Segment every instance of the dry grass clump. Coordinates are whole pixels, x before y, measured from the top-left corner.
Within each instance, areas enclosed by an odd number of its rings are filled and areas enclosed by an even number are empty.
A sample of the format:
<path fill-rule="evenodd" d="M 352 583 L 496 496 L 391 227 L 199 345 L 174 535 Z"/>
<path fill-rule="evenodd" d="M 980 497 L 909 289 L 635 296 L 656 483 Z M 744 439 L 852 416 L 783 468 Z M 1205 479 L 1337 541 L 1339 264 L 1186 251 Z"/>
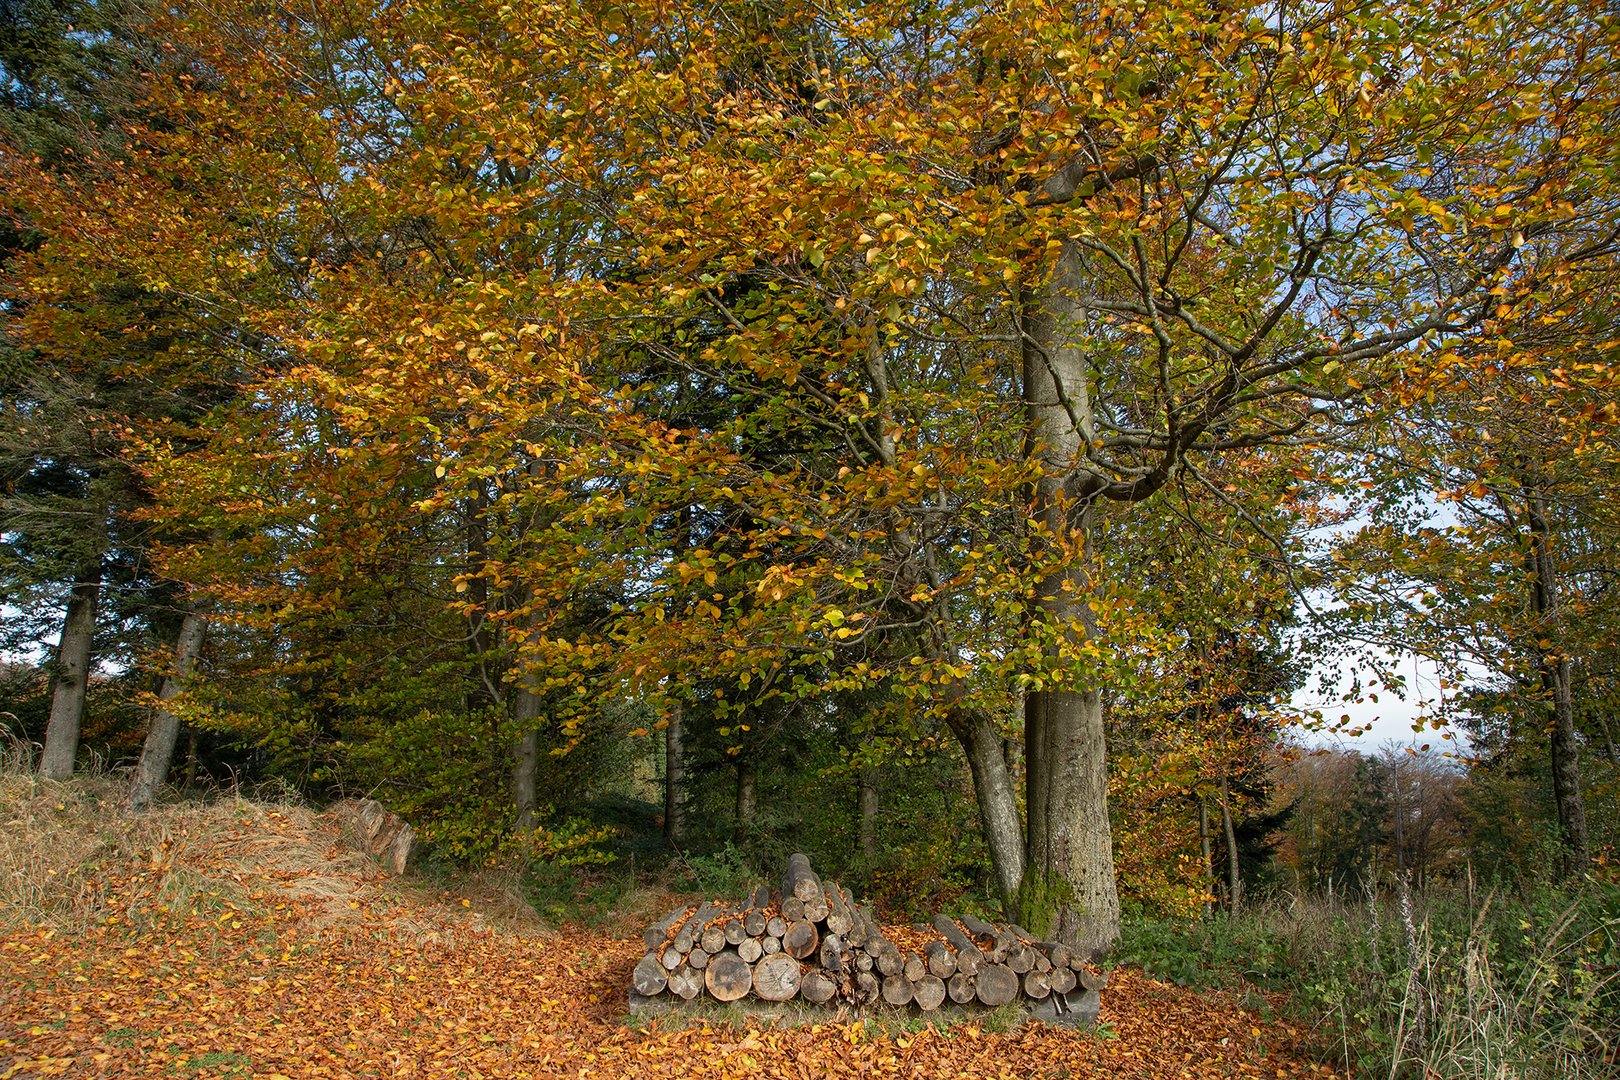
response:
<path fill-rule="evenodd" d="M 316 901 L 334 920 L 345 917 L 360 897 L 374 891 L 386 877 L 372 859 L 339 843 L 335 830 L 307 808 L 289 802 L 263 803 L 231 796 L 205 801 L 160 805 L 139 816 L 126 813 L 122 780 L 90 771 L 64 782 L 42 779 L 14 753 L 0 770 L 0 930 L 26 925 L 72 932 L 117 917 L 132 921 L 222 908 L 253 909 L 252 896 L 269 890 L 293 900 Z"/>
<path fill-rule="evenodd" d="M 253 914 L 293 904 L 314 930 L 366 920 L 386 912 L 392 937 L 424 943 L 441 942 L 462 932 L 488 929 L 525 938 L 548 937 L 553 933 L 525 898 L 517 872 L 489 870 L 456 881 L 394 877 L 346 836 L 341 824 L 285 795 L 267 801 L 228 793 L 206 800 L 158 804 L 140 816 L 127 813 L 125 780 L 88 769 L 65 783 L 47 780 L 30 771 L 27 755 L 15 750 L 0 761 L 0 933 L 26 926 L 73 934 L 115 919 L 139 928 L 195 914 Z"/>
<path fill-rule="evenodd" d="M 117 840 L 117 787 L 104 778 L 89 778 L 68 782 L 49 781 L 16 768 L 0 768 L 0 929 L 29 923 L 68 931 L 82 925 L 87 915 L 104 907 L 105 899 L 96 879 L 96 869 L 110 856 L 109 843 Z"/>

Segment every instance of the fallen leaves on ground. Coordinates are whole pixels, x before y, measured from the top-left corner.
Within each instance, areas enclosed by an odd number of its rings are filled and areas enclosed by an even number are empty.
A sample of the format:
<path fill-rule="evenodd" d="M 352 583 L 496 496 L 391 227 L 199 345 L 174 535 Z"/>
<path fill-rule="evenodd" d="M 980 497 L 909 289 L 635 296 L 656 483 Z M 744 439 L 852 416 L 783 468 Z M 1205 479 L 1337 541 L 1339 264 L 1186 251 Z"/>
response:
<path fill-rule="evenodd" d="M 32 1076 L 331 1077 L 776 1077 L 798 1080 L 826 1077 L 1307 1077 L 1331 1074 L 1299 1051 L 1304 1032 L 1240 1008 L 1231 997 L 1173 988 L 1127 971 L 1115 972 L 1105 995 L 1101 1031 L 1080 1033 L 1032 1023 L 1002 1035 L 972 1024 L 879 1036 L 848 1015 L 805 1027 L 776 1027 L 765 1021 L 660 1020 L 639 1028 L 625 1025 L 627 975 L 640 953 L 640 940 L 573 928 L 547 935 L 518 933 L 463 903 L 397 887 L 373 865 L 357 865 L 333 826 L 308 816 L 254 808 L 233 815 L 224 832 L 154 849 L 149 856 L 102 875 L 95 894 L 124 905 L 80 933 L 24 925 L 0 936 L 0 1080 Z"/>

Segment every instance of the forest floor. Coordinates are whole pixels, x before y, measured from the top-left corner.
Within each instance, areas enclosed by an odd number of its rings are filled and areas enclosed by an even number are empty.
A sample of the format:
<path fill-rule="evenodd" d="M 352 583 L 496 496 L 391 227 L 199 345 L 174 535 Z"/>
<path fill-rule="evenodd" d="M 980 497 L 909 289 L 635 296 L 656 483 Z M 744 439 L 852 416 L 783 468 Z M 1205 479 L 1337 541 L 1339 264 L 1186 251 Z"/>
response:
<path fill-rule="evenodd" d="M 1096 1032 L 1076 1032 L 1030 1022 L 1006 1032 L 975 1020 L 941 1030 L 893 1016 L 873 1025 L 850 1013 L 795 1028 L 735 1015 L 627 1022 L 625 987 L 640 950 L 641 912 L 628 912 L 614 932 L 544 925 L 512 890 L 480 878 L 456 888 L 393 877 L 346 845 L 336 823 L 298 807 L 233 800 L 161 808 L 139 821 L 124 820 L 86 785 L 56 785 L 8 772 L 0 780 L 0 1080 L 37 1076 L 132 1077 L 837 1077 L 1319 1077 L 1333 1074 L 1306 1052 L 1311 1032 L 1230 995 L 1179 989 L 1126 970 L 1113 972 Z"/>

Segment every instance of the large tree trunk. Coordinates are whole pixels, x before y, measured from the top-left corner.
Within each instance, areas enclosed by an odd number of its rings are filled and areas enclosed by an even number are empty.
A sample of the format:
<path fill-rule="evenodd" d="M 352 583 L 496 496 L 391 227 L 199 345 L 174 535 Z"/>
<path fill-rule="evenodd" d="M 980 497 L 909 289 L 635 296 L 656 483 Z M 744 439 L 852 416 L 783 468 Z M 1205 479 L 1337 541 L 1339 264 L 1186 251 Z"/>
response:
<path fill-rule="evenodd" d="M 1030 694 L 1026 700 L 1027 807 L 1026 868 L 1019 895 L 1020 922 L 1038 935 L 1058 940 L 1085 955 L 1095 955 L 1109 949 L 1118 939 L 1120 917 L 1106 799 L 1106 769 L 1101 700 L 1096 692 L 1045 691 Z"/>
<path fill-rule="evenodd" d="M 683 805 L 685 774 L 681 707 L 677 702 L 672 709 L 665 732 L 665 791 L 664 836 L 669 847 L 677 851 L 685 846 L 684 810 Z"/>
<path fill-rule="evenodd" d="M 1579 748 L 1574 729 L 1570 663 L 1562 648 L 1562 631 L 1552 539 L 1543 499 L 1526 484 L 1525 493 L 1530 536 L 1529 569 L 1532 582 L 1532 602 L 1539 624 L 1536 630 L 1538 640 L 1552 642 L 1552 648 L 1537 647 L 1542 688 L 1551 712 L 1550 751 L 1554 796 L 1566 850 L 1562 871 L 1567 876 L 1584 872 L 1590 860 L 1588 831 L 1580 785 Z"/>
<path fill-rule="evenodd" d="M 1102 701 L 1098 689 L 1073 672 L 1076 665 L 1066 648 L 1097 633 L 1090 607 L 1094 485 L 1083 467 L 1088 442 L 1093 439 L 1087 359 L 1074 342 L 1081 326 L 1074 296 L 1081 287 L 1079 247 L 1067 241 L 1048 280 L 1025 299 L 1023 310 L 1023 396 L 1030 452 L 1042 465 L 1034 487 L 1031 514 L 1042 530 L 1045 556 L 1055 559 L 1054 568 L 1039 581 L 1031 617 L 1053 635 L 1046 651 L 1043 678 L 1077 678 L 1078 684 L 1034 691 L 1025 696 L 1026 814 L 1026 867 L 1018 904 L 1021 923 L 1040 935 L 1054 937 L 1085 954 L 1099 954 L 1118 941 L 1120 913 L 1114 871 L 1107 799 L 1106 753 Z"/>
<path fill-rule="evenodd" d="M 131 785 L 128 798 L 130 810 L 137 813 L 145 811 L 169 775 L 181 725 L 179 717 L 163 705 L 180 693 L 198 658 L 206 635 L 207 621 L 196 611 L 187 611 L 177 636 L 171 668 L 158 694 L 158 704 L 151 717 L 141 755 Z"/>
<path fill-rule="evenodd" d="M 102 569 L 98 558 L 80 573 L 71 589 L 52 674 L 51 704 L 44 748 L 40 762 L 40 774 L 46 778 L 64 780 L 72 775 L 80 738 L 88 686 Z"/>

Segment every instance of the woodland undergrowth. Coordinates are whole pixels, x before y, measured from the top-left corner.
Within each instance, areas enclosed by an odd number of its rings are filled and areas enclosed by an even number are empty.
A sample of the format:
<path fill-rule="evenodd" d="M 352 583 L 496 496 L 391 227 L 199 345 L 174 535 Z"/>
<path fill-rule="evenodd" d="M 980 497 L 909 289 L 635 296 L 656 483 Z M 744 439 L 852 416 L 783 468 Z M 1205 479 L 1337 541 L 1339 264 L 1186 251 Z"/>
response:
<path fill-rule="evenodd" d="M 1620 1076 L 1620 884 L 1591 877 L 1577 887 L 1560 889 L 1531 883 L 1483 889 L 1460 885 L 1415 894 L 1398 883 L 1384 894 L 1349 900 L 1293 895 L 1277 896 L 1234 915 L 1220 914 L 1190 922 L 1137 918 L 1126 929 L 1120 959 L 1158 977 L 1193 986 L 1240 985 L 1286 992 L 1295 1009 L 1314 1020 L 1321 1054 L 1355 1076 L 1508 1080 L 1515 1077 L 1584 1080 Z"/>

